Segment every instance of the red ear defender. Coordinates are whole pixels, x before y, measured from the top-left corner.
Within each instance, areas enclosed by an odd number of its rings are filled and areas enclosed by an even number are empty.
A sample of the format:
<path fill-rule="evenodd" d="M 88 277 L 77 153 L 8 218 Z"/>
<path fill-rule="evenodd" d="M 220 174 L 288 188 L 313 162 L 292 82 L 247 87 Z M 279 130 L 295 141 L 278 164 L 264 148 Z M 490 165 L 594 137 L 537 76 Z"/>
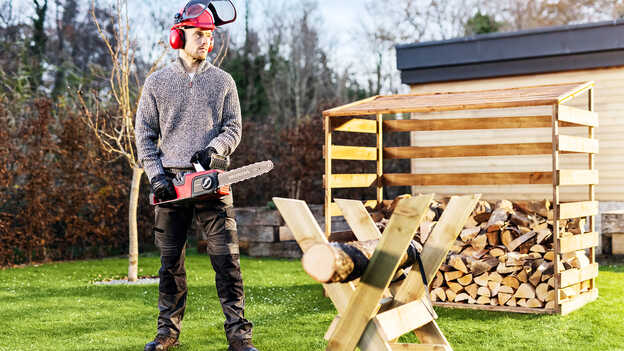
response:
<path fill-rule="evenodd" d="M 170 31 L 170 36 L 169 40 L 170 44 L 173 49 L 180 49 L 184 48 L 185 42 L 184 31 L 179 28 L 175 28 Z"/>

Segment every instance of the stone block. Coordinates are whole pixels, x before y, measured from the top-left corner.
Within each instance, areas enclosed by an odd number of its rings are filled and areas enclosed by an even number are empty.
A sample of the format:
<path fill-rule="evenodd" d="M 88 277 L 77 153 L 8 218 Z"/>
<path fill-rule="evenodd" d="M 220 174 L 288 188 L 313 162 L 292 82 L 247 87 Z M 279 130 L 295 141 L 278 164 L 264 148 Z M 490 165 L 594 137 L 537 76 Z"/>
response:
<path fill-rule="evenodd" d="M 236 221 L 238 225 L 249 226 L 253 226 L 257 225 L 264 226 L 280 226 L 284 224 L 283 220 L 281 216 L 277 210 L 273 210 L 265 207 L 244 207 L 242 208 L 235 208 Z"/>
<path fill-rule="evenodd" d="M 238 225 L 237 229 L 239 237 L 239 240 L 254 242 L 272 242 L 276 241 L 276 234 L 275 232 L 277 227 L 272 226 L 252 225 Z"/>
<path fill-rule="evenodd" d="M 300 248 L 296 242 L 292 241 L 285 241 L 283 242 L 275 242 L 271 243 L 261 242 L 250 242 L 249 244 L 248 255 L 252 257 L 264 257 L 287 258 L 302 258 L 302 252 Z"/>

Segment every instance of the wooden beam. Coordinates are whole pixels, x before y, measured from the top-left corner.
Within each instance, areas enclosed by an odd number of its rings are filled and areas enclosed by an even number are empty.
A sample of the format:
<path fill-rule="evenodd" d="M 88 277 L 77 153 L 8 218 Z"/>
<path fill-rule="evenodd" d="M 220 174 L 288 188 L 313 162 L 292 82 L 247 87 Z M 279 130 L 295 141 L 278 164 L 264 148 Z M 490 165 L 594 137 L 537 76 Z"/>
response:
<path fill-rule="evenodd" d="M 329 205 L 329 215 L 333 217 L 338 216 L 343 216 L 343 213 L 337 203 L 333 202 Z M 377 204 L 377 200 L 368 200 L 363 203 L 364 208 L 365 207 L 369 207 L 374 208 Z"/>
<path fill-rule="evenodd" d="M 582 137 L 563 135 L 558 135 L 558 145 L 559 151 L 573 152 L 582 153 L 591 153 L 595 154 L 599 152 L 599 145 L 598 140 Z"/>
<path fill-rule="evenodd" d="M 437 301 L 432 304 L 437 307 L 451 308 L 468 309 L 491 311 L 506 312 L 520 313 L 531 314 L 554 314 L 556 310 L 552 309 L 539 308 L 517 307 L 503 306 L 481 305 L 475 304 L 457 303 L 443 302 Z"/>
<path fill-rule="evenodd" d="M 427 282 L 431 283 L 435 274 L 444 260 L 445 260 L 449 251 L 464 225 L 466 221 L 476 206 L 480 196 L 480 194 L 467 196 L 452 196 L 444 212 L 423 246 L 421 257 L 424 267 Z M 421 298 L 426 291 L 427 287 L 423 286 L 423 280 L 419 269 L 412 269 L 403 283 L 395 295 L 395 305 L 401 305 Z"/>
<path fill-rule="evenodd" d="M 558 170 L 558 184 L 562 186 L 573 185 L 580 185 L 599 184 L 599 174 L 598 170 Z"/>
<path fill-rule="evenodd" d="M 559 121 L 571 123 L 577 125 L 583 125 L 593 127 L 598 127 L 599 124 L 598 113 L 569 106 L 564 105 L 560 105 L 559 112 Z"/>
<path fill-rule="evenodd" d="M 427 195 L 410 198 L 400 201 L 392 216 L 376 250 L 349 303 L 343 316 L 339 322 L 336 330 L 328 342 L 327 350 L 354 350 L 357 345 L 369 322 L 378 310 L 380 300 L 388 286 L 398 266 L 400 258 L 404 255 L 416 229 L 426 214 L 433 195 Z"/>
<path fill-rule="evenodd" d="M 431 131 L 450 130 L 470 130 L 481 129 L 534 128 L 550 128 L 552 123 L 550 114 L 542 116 L 501 117 L 475 118 L 437 119 L 384 120 L 384 131 L 389 132 Z"/>
<path fill-rule="evenodd" d="M 453 350 L 445 345 L 439 344 L 400 344 L 396 343 L 394 344 L 390 344 L 392 351 L 451 351 Z"/>
<path fill-rule="evenodd" d="M 599 242 L 599 236 L 598 232 L 590 232 L 587 233 L 569 236 L 560 238 L 559 241 L 560 252 L 563 253 L 571 252 L 586 249 L 592 247 L 598 246 Z"/>
<path fill-rule="evenodd" d="M 388 173 L 383 176 L 385 185 L 390 186 L 407 186 L 412 185 L 419 186 L 442 185 L 500 185 L 523 184 L 551 184 L 552 180 L 552 172 L 493 172 L 491 173 L 457 173 L 435 174 Z"/>
<path fill-rule="evenodd" d="M 337 199 L 335 200 L 349 226 L 358 240 L 361 241 L 375 240 L 381 238 L 381 234 L 362 202 L 357 200 Z"/>
<path fill-rule="evenodd" d="M 377 114 L 377 128 L 376 143 L 377 155 L 376 159 L 377 163 L 377 177 L 376 184 L 377 188 L 376 190 L 378 203 L 381 203 L 383 200 L 383 141 L 383 114 Z"/>
<path fill-rule="evenodd" d="M 570 300 L 562 302 L 560 306 L 561 306 L 561 315 L 566 315 L 582 307 L 588 303 L 596 300 L 598 296 L 598 289 L 593 289 L 589 292 L 583 293 L 575 297 Z"/>
<path fill-rule="evenodd" d="M 559 133 L 559 112 L 560 104 L 553 104 L 552 109 L 552 174 L 552 183 L 553 195 L 552 199 L 553 207 L 553 230 L 552 230 L 554 238 L 554 272 L 556 276 L 559 272 L 560 256 L 559 240 L 560 232 L 559 227 L 561 215 L 560 208 L 559 186 L 556 172 L 560 169 L 560 152 L 558 147 Z M 555 312 L 560 313 L 559 295 L 555 293 Z M 559 290 L 559 280 L 554 278 L 555 291 Z"/>
<path fill-rule="evenodd" d="M 580 269 L 574 268 L 569 269 L 559 273 L 560 288 L 565 288 L 565 287 L 579 283 L 583 281 L 592 279 L 598 276 L 598 263 L 593 263 L 589 265 Z"/>
<path fill-rule="evenodd" d="M 373 147 L 349 146 L 331 145 L 332 151 L 331 150 L 332 159 L 349 160 L 368 160 L 375 161 L 377 158 L 377 149 Z"/>
<path fill-rule="evenodd" d="M 518 143 L 516 144 L 495 144 L 473 145 L 448 146 L 420 147 L 409 146 L 405 147 L 388 147 L 384 148 L 384 157 L 391 159 L 428 158 L 463 157 L 492 156 L 523 155 L 534 155 L 551 154 L 552 150 L 552 143 Z"/>
<path fill-rule="evenodd" d="M 330 146 L 332 145 L 332 130 L 330 126 L 331 122 L 330 117 L 324 116 L 324 131 L 325 141 L 324 148 L 325 170 L 324 177 L 325 187 L 324 202 L 325 228 L 325 236 L 328 238 L 332 231 L 331 226 L 330 205 L 332 201 L 332 185 L 330 180 L 332 172 L 332 150 Z"/>
<path fill-rule="evenodd" d="M 559 213 L 560 211 L 559 219 L 566 219 L 584 217 L 589 216 L 593 216 L 598 214 L 598 201 L 582 201 L 584 202 L 579 202 L 563 203 L 559 205 Z"/>
<path fill-rule="evenodd" d="M 330 174 L 330 180 L 331 188 L 357 188 L 362 187 L 367 188 L 375 185 L 377 180 L 377 174 Z M 328 188 L 326 183 L 324 187 Z M 324 178 L 325 183 L 327 178 Z"/>
<path fill-rule="evenodd" d="M 376 121 L 368 119 L 345 117 L 331 117 L 331 131 L 347 132 L 368 133 L 373 134 L 377 132 Z"/>
<path fill-rule="evenodd" d="M 394 340 L 402 335 L 420 327 L 432 321 L 433 317 L 428 309 L 421 300 L 416 300 L 411 302 L 389 310 L 379 314 L 374 317 L 371 323 L 376 323 L 383 337 L 387 340 Z"/>

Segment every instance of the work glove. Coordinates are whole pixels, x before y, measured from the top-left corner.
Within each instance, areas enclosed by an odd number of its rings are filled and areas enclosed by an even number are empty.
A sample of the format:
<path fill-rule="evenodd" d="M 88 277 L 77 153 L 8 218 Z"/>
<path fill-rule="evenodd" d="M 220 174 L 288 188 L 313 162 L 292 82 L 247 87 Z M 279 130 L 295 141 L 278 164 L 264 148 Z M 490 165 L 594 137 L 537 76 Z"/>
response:
<path fill-rule="evenodd" d="M 177 196 L 175 189 L 171 181 L 163 174 L 160 174 L 151 179 L 151 183 L 153 192 L 158 200 L 162 202 L 162 201 L 166 201 L 171 200 L 176 198 Z"/>
<path fill-rule="evenodd" d="M 218 152 L 213 147 L 209 147 L 205 149 L 197 152 L 196 152 L 192 155 L 191 160 L 190 159 L 191 164 L 198 162 L 199 162 L 204 169 L 210 169 L 211 159 L 212 154 L 216 154 Z"/>

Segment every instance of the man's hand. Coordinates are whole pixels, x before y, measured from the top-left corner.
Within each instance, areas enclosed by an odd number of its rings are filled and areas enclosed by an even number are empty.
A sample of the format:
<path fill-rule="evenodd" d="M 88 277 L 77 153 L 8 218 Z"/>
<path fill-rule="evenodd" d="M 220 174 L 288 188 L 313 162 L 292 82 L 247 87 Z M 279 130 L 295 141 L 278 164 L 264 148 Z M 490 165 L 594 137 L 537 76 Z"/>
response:
<path fill-rule="evenodd" d="M 176 198 L 177 196 L 175 189 L 171 181 L 169 181 L 165 175 L 160 174 L 154 177 L 151 181 L 152 188 L 153 192 L 158 200 L 162 202 L 162 201 L 166 201 L 171 200 Z"/>
<path fill-rule="evenodd" d="M 192 164 L 198 162 L 199 162 L 204 169 L 210 169 L 211 159 L 211 155 L 217 153 L 215 148 L 209 147 L 205 149 L 197 152 L 192 156 L 190 161 Z"/>

